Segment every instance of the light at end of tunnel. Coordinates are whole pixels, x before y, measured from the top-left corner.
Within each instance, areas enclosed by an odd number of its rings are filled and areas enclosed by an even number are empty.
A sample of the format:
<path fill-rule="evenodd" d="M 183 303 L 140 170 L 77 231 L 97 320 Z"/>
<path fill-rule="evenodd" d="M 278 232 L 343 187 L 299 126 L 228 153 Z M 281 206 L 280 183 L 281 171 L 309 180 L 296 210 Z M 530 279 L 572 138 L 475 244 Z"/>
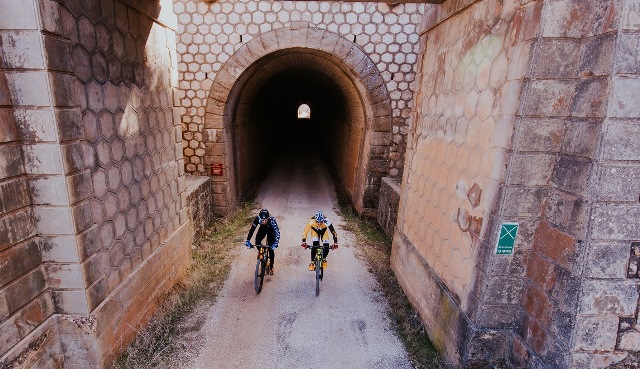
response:
<path fill-rule="evenodd" d="M 297 113 L 298 119 L 310 119 L 310 107 L 306 104 L 301 104 L 298 109 L 298 115 Z"/>

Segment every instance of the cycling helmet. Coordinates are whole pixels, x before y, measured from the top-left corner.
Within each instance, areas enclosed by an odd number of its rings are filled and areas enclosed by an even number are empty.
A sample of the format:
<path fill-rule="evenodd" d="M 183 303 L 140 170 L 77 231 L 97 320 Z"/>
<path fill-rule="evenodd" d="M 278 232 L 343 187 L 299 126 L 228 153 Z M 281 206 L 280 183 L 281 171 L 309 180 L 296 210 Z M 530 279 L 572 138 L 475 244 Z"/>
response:
<path fill-rule="evenodd" d="M 322 211 L 317 211 L 314 217 L 317 222 L 322 222 L 326 219 Z"/>
<path fill-rule="evenodd" d="M 269 211 L 266 209 L 262 209 L 261 211 L 260 209 L 259 215 L 260 219 L 264 220 L 269 218 Z"/>

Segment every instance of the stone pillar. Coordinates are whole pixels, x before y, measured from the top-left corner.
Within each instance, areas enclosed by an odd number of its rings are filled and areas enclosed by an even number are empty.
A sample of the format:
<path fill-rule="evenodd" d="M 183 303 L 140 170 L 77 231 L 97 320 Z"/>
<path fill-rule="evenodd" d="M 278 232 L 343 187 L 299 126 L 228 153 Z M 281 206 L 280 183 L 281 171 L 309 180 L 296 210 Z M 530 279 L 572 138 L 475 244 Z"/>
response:
<path fill-rule="evenodd" d="M 417 96 L 416 125 L 411 130 L 392 259 L 393 266 L 408 294 L 418 307 L 436 346 L 457 365 L 485 364 L 502 360 L 515 367 L 601 368 L 620 360 L 640 341 L 637 326 L 639 233 L 633 220 L 639 210 L 639 186 L 633 182 L 637 175 L 638 94 L 638 1 L 539 1 L 520 2 L 476 1 L 445 3 L 427 14 Z M 516 222 L 520 225 L 512 254 L 501 255 L 495 251 L 502 223 Z M 468 185 L 468 175 L 479 166 L 481 174 Z M 455 39 L 447 38 L 451 34 L 466 35 Z M 493 57 L 489 70 L 484 64 Z"/>
<path fill-rule="evenodd" d="M 88 312 L 78 255 L 73 245 L 77 231 L 88 228 L 87 222 L 79 221 L 77 214 L 86 212 L 86 199 L 91 190 L 89 175 L 81 164 L 79 168 L 69 165 L 67 148 L 63 143 L 71 144 L 80 137 L 79 113 L 69 95 L 65 95 L 71 85 L 68 76 L 71 64 L 69 58 L 70 44 L 51 35 L 56 31 L 55 20 L 48 15 L 43 18 L 39 15 L 49 8 L 50 3 L 33 0 L 21 1 L 12 0 L 0 2 L 0 292 L 0 365 L 29 367 L 33 365 L 52 367 L 63 361 L 59 333 L 53 314 L 59 312 Z M 57 94 L 52 91 L 61 85 L 66 87 Z M 51 249 L 51 244 L 70 246 Z"/>
<path fill-rule="evenodd" d="M 512 255 L 495 255 L 495 242 L 500 223 L 505 220 L 520 220 L 513 211 L 503 214 L 501 207 L 507 173 L 506 169 L 511 157 L 513 135 L 521 102 L 521 92 L 526 76 L 532 42 L 539 17 L 534 1 L 522 6 L 510 1 L 461 1 L 432 6 L 426 13 L 421 26 L 421 48 L 413 124 L 410 128 L 406 161 L 400 196 L 400 208 L 393 243 L 392 266 L 411 299 L 416 302 L 433 342 L 449 361 L 458 365 L 487 365 L 506 355 L 511 339 L 511 330 L 518 327 L 522 319 L 520 300 L 527 249 L 527 224 L 521 224 L 520 237 Z M 536 207 L 527 199 L 524 207 Z"/>
<path fill-rule="evenodd" d="M 184 171 L 179 163 L 182 156 L 180 123 L 175 121 L 176 83 L 175 18 L 170 0 L 142 3 L 135 1 L 88 2 L 37 0 L 0 2 L 0 115 L 2 119 L 0 133 L 0 225 L 0 365 L 27 367 L 106 367 L 136 333 L 131 328 L 145 323 L 154 312 L 160 297 L 182 276 L 190 261 L 191 231 L 187 211 Z"/>
<path fill-rule="evenodd" d="M 582 261 L 582 278 L 581 295 L 577 308 L 573 345 L 574 367 L 604 367 L 606 363 L 618 361 L 629 351 L 637 351 L 640 343 L 640 331 L 637 320 L 638 302 L 640 230 L 633 220 L 640 216 L 640 145 L 640 104 L 638 97 L 640 90 L 640 24 L 640 3 L 632 0 L 611 2 L 606 12 L 598 12 L 601 25 L 595 29 L 585 45 L 588 55 L 589 66 L 581 71 L 587 81 L 596 79 L 598 75 L 604 75 L 604 80 L 598 84 L 587 84 L 579 96 L 592 96 L 589 100 L 583 99 L 582 107 L 592 109 L 594 98 L 608 91 L 608 98 L 598 111 L 601 133 L 598 138 L 599 146 L 594 156 L 593 167 L 590 177 L 592 196 L 589 203 L 588 231 L 582 244 L 585 249 Z"/>
<path fill-rule="evenodd" d="M 633 106 L 633 97 L 619 95 L 619 81 L 632 81 L 636 78 L 615 65 L 629 56 L 620 42 L 626 38 L 629 16 L 633 17 L 632 2 L 600 1 L 593 2 L 547 1 L 542 4 L 541 25 L 531 59 L 530 80 L 525 87 L 522 120 L 517 133 L 517 155 L 522 154 L 518 168 L 528 168 L 533 157 L 545 165 L 538 170 L 544 180 L 534 191 L 541 200 L 540 217 L 533 231 L 523 295 L 523 307 L 526 317 L 522 338 L 517 337 L 514 348 L 515 362 L 524 362 L 531 357 L 552 366 L 569 367 L 602 367 L 623 357 L 623 353 L 616 351 L 616 335 L 622 320 L 635 316 L 638 294 L 636 281 L 624 279 L 631 241 L 624 251 L 615 240 L 635 240 L 637 232 L 624 228 L 614 231 L 610 224 L 623 224 L 611 207 L 616 202 L 615 209 L 631 205 L 625 213 L 633 212 L 633 206 L 623 196 L 629 190 L 608 179 L 609 170 L 630 160 L 606 154 L 620 148 L 610 139 L 611 124 L 625 126 L 638 116 L 619 106 Z M 600 193 L 605 186 L 611 197 L 604 199 Z M 536 353 L 520 356 L 526 346 Z M 577 19 L 569 14 L 591 14 Z M 607 272 L 602 271 L 603 262 L 608 263 Z M 635 137 L 627 131 L 628 138 Z"/>

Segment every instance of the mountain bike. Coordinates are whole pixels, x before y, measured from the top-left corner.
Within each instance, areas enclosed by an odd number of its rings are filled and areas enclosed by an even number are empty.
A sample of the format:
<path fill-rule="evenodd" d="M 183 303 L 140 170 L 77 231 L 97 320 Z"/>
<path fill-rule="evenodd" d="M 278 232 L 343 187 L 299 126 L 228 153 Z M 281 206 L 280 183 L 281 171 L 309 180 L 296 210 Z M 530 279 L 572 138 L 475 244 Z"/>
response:
<path fill-rule="evenodd" d="M 252 245 L 257 248 L 258 252 L 254 278 L 254 285 L 256 293 L 258 294 L 262 291 L 263 282 L 265 274 L 270 274 L 271 269 L 271 265 L 269 257 L 269 246 L 261 245 Z"/>
<path fill-rule="evenodd" d="M 324 250 L 329 248 L 333 249 L 337 247 L 337 244 L 331 245 L 324 245 L 317 246 L 314 258 L 316 283 L 315 288 L 315 295 L 318 296 L 320 291 L 320 281 L 322 281 L 324 273 L 324 269 L 323 265 L 326 260 L 324 256 Z M 314 247 L 308 245 L 305 249 L 309 247 Z"/>

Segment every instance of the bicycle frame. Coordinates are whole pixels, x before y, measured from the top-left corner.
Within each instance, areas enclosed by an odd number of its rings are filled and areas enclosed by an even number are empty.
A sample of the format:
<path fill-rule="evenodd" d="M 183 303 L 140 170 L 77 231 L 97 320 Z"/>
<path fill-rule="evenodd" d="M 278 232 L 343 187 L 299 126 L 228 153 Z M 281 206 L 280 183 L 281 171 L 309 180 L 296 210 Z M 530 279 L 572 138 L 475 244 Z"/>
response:
<path fill-rule="evenodd" d="M 269 255 L 268 251 L 269 247 L 264 245 L 252 245 L 257 248 L 258 252 L 256 265 L 254 277 L 254 287 L 257 294 L 261 292 L 265 274 L 268 274 L 271 268 Z"/>
<path fill-rule="evenodd" d="M 311 247 L 316 247 L 316 250 L 314 259 L 316 275 L 316 289 L 315 293 L 318 297 L 320 290 L 320 282 L 323 278 L 324 271 L 323 264 L 325 262 L 324 251 L 326 249 L 328 249 L 332 246 L 326 245 L 319 245 L 317 246 L 308 246 Z"/>

